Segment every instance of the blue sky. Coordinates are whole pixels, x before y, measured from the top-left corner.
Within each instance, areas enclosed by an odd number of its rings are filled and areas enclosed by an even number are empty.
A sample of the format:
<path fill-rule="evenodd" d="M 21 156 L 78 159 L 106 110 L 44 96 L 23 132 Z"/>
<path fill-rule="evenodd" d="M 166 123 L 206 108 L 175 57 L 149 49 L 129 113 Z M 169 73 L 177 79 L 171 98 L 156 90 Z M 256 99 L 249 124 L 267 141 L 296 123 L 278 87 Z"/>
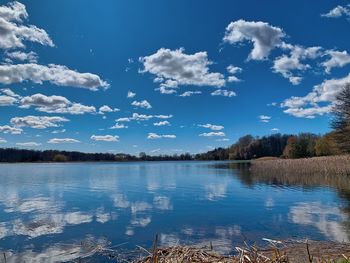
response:
<path fill-rule="evenodd" d="M 246 133 L 260 136 L 277 132 L 286 133 L 312 132 L 317 134 L 329 131 L 329 112 L 341 87 L 350 80 L 349 30 L 350 8 L 348 1 L 241 1 L 111 1 L 38 1 L 0 2 L 0 26 L 3 32 L 0 41 L 1 64 L 0 69 L 0 147 L 76 150 L 90 152 L 125 152 L 134 154 L 143 151 L 151 154 L 207 151 L 214 147 L 230 145 Z"/>

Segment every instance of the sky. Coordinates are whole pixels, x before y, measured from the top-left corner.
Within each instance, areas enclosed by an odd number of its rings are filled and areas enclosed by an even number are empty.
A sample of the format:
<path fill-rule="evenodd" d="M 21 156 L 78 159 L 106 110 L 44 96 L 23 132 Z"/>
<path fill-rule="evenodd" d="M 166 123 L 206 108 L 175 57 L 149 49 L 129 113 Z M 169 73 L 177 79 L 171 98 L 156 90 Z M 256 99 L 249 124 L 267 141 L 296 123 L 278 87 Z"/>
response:
<path fill-rule="evenodd" d="M 317 1 L 239 0 L 207 1 L 203 0 L 151 1 L 87 0 L 29 1 L 0 1 L 0 147 L 13 147 L 42 150 L 46 149 L 75 150 L 86 152 L 112 152 L 162 154 L 196 153 L 230 145 L 243 135 L 261 136 L 276 133 L 296 134 L 302 132 L 321 134 L 330 131 L 331 110 L 337 94 L 350 79 L 350 33 L 350 1 Z"/>

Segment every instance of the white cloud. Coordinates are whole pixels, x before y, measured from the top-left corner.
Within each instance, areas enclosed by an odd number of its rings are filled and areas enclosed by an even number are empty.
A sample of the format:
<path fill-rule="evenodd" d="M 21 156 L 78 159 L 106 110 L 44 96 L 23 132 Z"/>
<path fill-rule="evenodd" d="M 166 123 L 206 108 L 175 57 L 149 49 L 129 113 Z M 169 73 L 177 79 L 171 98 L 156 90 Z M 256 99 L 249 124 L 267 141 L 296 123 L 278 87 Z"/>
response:
<path fill-rule="evenodd" d="M 134 98 L 136 95 L 137 94 L 131 91 L 128 91 L 127 96 L 127 98 Z"/>
<path fill-rule="evenodd" d="M 0 143 L 7 143 L 7 140 L 3 138 L 0 138 Z"/>
<path fill-rule="evenodd" d="M 235 65 L 229 65 L 227 68 L 227 70 L 230 74 L 234 75 L 234 74 L 242 72 L 242 68 L 234 66 Z"/>
<path fill-rule="evenodd" d="M 21 134 L 23 130 L 21 128 L 13 127 L 6 125 L 2 126 L 0 126 L 0 132 L 4 133 L 17 134 Z"/>
<path fill-rule="evenodd" d="M 147 137 L 147 139 L 159 139 L 164 138 L 175 139 L 176 137 L 176 135 L 159 135 L 155 133 L 149 133 Z"/>
<path fill-rule="evenodd" d="M 350 18 L 350 5 L 344 6 L 338 5 L 327 13 L 323 14 L 321 14 L 322 17 L 333 18 L 338 18 L 344 16 L 348 18 Z"/>
<path fill-rule="evenodd" d="M 8 88 L 3 88 L 5 89 L 0 89 L 0 92 L 3 94 L 11 97 L 18 98 L 18 99 L 22 97 L 21 96 L 17 94 L 10 89 Z"/>
<path fill-rule="evenodd" d="M 156 82 L 161 82 L 160 87 L 160 92 L 166 93 L 168 89 L 170 93 L 176 93 L 174 89 L 181 85 L 208 86 L 221 87 L 225 85 L 225 81 L 224 76 L 220 73 L 214 73 L 209 71 L 209 65 L 213 64 L 208 59 L 207 52 L 200 52 L 192 54 L 185 54 L 182 48 L 174 50 L 161 48 L 155 53 L 149 56 L 141 57 L 139 62 L 143 63 L 144 68 L 141 72 L 148 72 L 155 75 Z"/>
<path fill-rule="evenodd" d="M 232 22 L 227 26 L 224 38 L 223 40 L 231 44 L 234 44 L 245 41 L 248 41 L 252 42 L 254 47 L 249 56 L 249 59 L 259 60 L 266 59 L 269 55 L 270 51 L 276 47 L 280 46 L 282 42 L 281 38 L 286 37 L 282 29 L 277 27 L 272 26 L 267 23 L 259 21 L 258 22 L 252 21 L 239 20 Z"/>
<path fill-rule="evenodd" d="M 304 97 L 296 97 L 294 96 L 285 100 L 280 107 L 287 108 L 284 112 L 291 115 L 296 117 L 313 118 L 317 115 L 323 115 L 331 112 L 332 108 L 332 104 L 336 101 L 336 97 L 339 92 L 344 88 L 346 84 L 350 83 L 350 74 L 345 77 L 338 79 L 332 79 L 326 80 L 322 83 L 318 85 L 314 86 L 313 90 Z"/>
<path fill-rule="evenodd" d="M 90 139 L 96 141 L 114 142 L 118 142 L 119 140 L 119 136 L 105 135 L 101 136 L 103 135 L 92 135 Z"/>
<path fill-rule="evenodd" d="M 330 59 L 322 63 L 322 67 L 323 65 L 325 68 L 326 73 L 330 73 L 333 67 L 343 67 L 348 64 L 350 63 L 350 55 L 345 51 L 342 52 L 333 50 L 330 50 L 325 53 L 325 54 L 331 57 L 330 58 Z"/>
<path fill-rule="evenodd" d="M 153 123 L 154 126 L 163 126 L 170 125 L 170 122 L 168 121 L 161 121 L 159 122 Z"/>
<path fill-rule="evenodd" d="M 26 64 L 6 65 L 0 65 L 0 83 L 5 84 L 20 83 L 26 81 L 31 81 L 37 84 L 41 84 L 46 81 L 56 85 L 63 86 L 68 86 L 75 87 L 84 88 L 92 90 L 96 90 L 99 88 L 108 88 L 110 84 L 100 79 L 100 77 L 94 74 L 90 73 L 80 73 L 61 65 L 49 64 L 48 66 L 31 63 Z"/>
<path fill-rule="evenodd" d="M 52 134 L 65 133 L 66 131 L 66 129 L 62 129 L 60 130 L 55 130 L 51 132 Z"/>
<path fill-rule="evenodd" d="M 99 113 L 101 114 L 113 112 L 117 112 L 121 110 L 117 108 L 115 108 L 113 109 L 107 105 L 104 105 L 99 108 Z"/>
<path fill-rule="evenodd" d="M 93 106 L 89 106 L 83 105 L 79 103 L 74 103 L 70 101 L 66 98 L 62 96 L 55 96 L 57 95 L 47 96 L 39 93 L 29 96 L 23 97 L 20 102 L 20 107 L 24 108 L 28 108 L 32 106 L 36 107 L 36 110 L 43 112 L 49 113 L 72 114 L 76 115 L 79 114 L 92 113 L 96 113 L 96 108 Z"/>
<path fill-rule="evenodd" d="M 0 95 L 0 106 L 11 106 L 15 104 L 18 100 L 16 98 L 5 95 Z"/>
<path fill-rule="evenodd" d="M 126 117 L 121 118 L 117 119 L 116 118 L 116 122 L 130 122 L 130 118 Z"/>
<path fill-rule="evenodd" d="M 70 104 L 70 101 L 66 98 L 62 96 L 55 96 L 57 95 L 47 96 L 39 93 L 29 96 L 23 97 L 21 100 L 21 106 L 26 107 L 32 106 L 43 107 L 64 107 L 68 104 Z"/>
<path fill-rule="evenodd" d="M 10 120 L 11 124 L 17 127 L 30 127 L 36 129 L 44 129 L 50 127 L 58 127 L 60 122 L 65 122 L 70 121 L 67 119 L 62 117 L 54 116 L 27 116 L 23 117 L 15 117 Z"/>
<path fill-rule="evenodd" d="M 173 94 L 178 92 L 174 89 L 170 88 L 168 88 L 163 86 L 159 86 L 161 87 L 154 90 L 159 90 L 161 94 L 166 94 L 168 95 Z"/>
<path fill-rule="evenodd" d="M 239 78 L 235 76 L 235 74 L 240 73 L 242 72 L 242 68 L 234 66 L 235 65 L 229 65 L 227 68 L 228 73 L 232 75 L 230 76 L 229 76 L 227 81 L 230 82 L 239 82 L 242 80 L 240 79 Z"/>
<path fill-rule="evenodd" d="M 266 123 L 270 122 L 271 118 L 271 116 L 261 115 L 259 116 L 260 122 L 262 122 Z"/>
<path fill-rule="evenodd" d="M 151 109 L 152 107 L 150 103 L 146 100 L 141 100 L 143 101 L 134 101 L 130 104 L 133 106 L 142 108 Z"/>
<path fill-rule="evenodd" d="M 212 96 L 219 96 L 232 97 L 236 96 L 236 93 L 232 91 L 220 89 L 218 89 L 211 93 Z"/>
<path fill-rule="evenodd" d="M 321 49 L 323 48 L 319 47 L 313 47 L 305 48 L 301 46 L 286 44 L 284 43 L 282 47 L 290 51 L 290 55 L 284 55 L 277 57 L 274 61 L 273 67 L 274 72 L 279 73 L 285 78 L 289 79 L 290 82 L 294 85 L 300 84 L 302 77 L 298 76 L 293 72 L 299 71 L 297 72 L 308 70 L 311 66 L 307 64 L 301 62 L 307 59 L 315 59 L 318 57 L 322 56 Z"/>
<path fill-rule="evenodd" d="M 159 148 L 156 149 L 152 150 L 151 149 L 150 153 L 155 153 L 160 152 L 161 149 Z"/>
<path fill-rule="evenodd" d="M 81 141 L 71 138 L 53 138 L 49 140 L 48 143 L 53 144 L 69 143 L 78 143 Z"/>
<path fill-rule="evenodd" d="M 37 147 L 41 145 L 41 143 L 31 142 L 24 142 L 20 143 L 16 143 L 17 146 L 26 147 Z"/>
<path fill-rule="evenodd" d="M 212 137 L 217 136 L 222 137 L 226 136 L 224 132 L 208 132 L 210 133 L 205 133 L 199 134 L 199 136 L 208 137 Z"/>
<path fill-rule="evenodd" d="M 173 115 L 156 115 L 153 117 L 157 118 L 162 119 L 168 119 L 173 117 Z"/>
<path fill-rule="evenodd" d="M 122 123 L 120 125 L 118 122 L 113 126 L 109 128 L 112 129 L 119 129 L 128 128 L 128 126 L 127 126 Z"/>
<path fill-rule="evenodd" d="M 13 51 L 11 52 L 6 52 L 5 54 L 7 57 L 6 61 L 11 62 L 12 62 L 12 60 L 22 61 L 27 61 L 32 63 L 36 63 L 38 58 L 37 54 L 35 52 L 31 51 L 27 53 L 26 52 L 18 51 Z"/>
<path fill-rule="evenodd" d="M 201 124 L 197 126 L 201 127 L 206 128 L 217 131 L 220 130 L 224 129 L 224 126 L 219 125 L 207 124 Z"/>
<path fill-rule="evenodd" d="M 273 128 L 272 127 L 271 132 L 279 132 L 279 129 L 277 128 Z"/>
<path fill-rule="evenodd" d="M 9 21 L 22 21 L 22 20 L 27 18 L 28 16 L 28 14 L 24 5 L 23 4 L 16 1 L 12 2 L 11 2 L 6 6 L 0 6 L 0 17 Z"/>
<path fill-rule="evenodd" d="M 53 42 L 48 35 L 45 30 L 39 28 L 33 25 L 23 25 L 23 20 L 28 18 L 28 14 L 24 5 L 18 2 L 12 2 L 5 6 L 0 6 L 0 36 L 1 34 L 0 43 L 0 48 L 5 49 L 20 48 L 24 48 L 25 46 L 23 42 L 28 41 L 35 42 L 43 45 L 54 46 Z"/>
<path fill-rule="evenodd" d="M 200 91 L 186 91 L 179 95 L 181 97 L 189 97 L 193 95 L 198 95 L 203 93 Z"/>
<path fill-rule="evenodd" d="M 134 113 L 133 114 L 131 119 L 139 121 L 145 121 L 153 118 L 155 116 L 151 115 L 146 115 L 142 114 Z"/>

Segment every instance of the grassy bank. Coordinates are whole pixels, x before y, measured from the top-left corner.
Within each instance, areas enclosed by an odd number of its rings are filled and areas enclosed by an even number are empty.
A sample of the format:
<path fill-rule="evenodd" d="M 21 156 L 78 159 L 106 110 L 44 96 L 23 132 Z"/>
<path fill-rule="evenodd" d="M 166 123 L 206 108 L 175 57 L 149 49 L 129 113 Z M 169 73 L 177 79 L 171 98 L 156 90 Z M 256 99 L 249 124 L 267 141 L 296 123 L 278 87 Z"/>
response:
<path fill-rule="evenodd" d="M 320 157 L 297 159 L 272 159 L 266 158 L 254 160 L 250 163 L 252 163 L 251 170 L 253 174 L 276 174 L 283 175 L 293 180 L 293 177 L 298 176 L 302 176 L 302 177 L 315 174 L 327 176 L 350 176 L 350 155 L 344 155 L 340 156 L 334 156 Z"/>

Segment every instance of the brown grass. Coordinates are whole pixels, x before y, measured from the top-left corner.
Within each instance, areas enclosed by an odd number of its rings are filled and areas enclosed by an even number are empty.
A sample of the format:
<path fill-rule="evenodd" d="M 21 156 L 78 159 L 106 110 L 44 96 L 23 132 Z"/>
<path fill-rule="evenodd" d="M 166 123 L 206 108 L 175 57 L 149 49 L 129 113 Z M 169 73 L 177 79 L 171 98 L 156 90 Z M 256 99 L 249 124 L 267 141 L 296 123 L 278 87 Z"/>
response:
<path fill-rule="evenodd" d="M 350 176 L 350 155 L 344 155 L 340 156 L 335 156 L 319 157 L 299 159 L 286 159 L 264 160 L 258 159 L 252 161 L 251 170 L 253 174 L 276 174 L 288 176 L 292 176 L 289 178 L 293 178 L 293 176 L 305 176 L 312 175 L 316 174 L 326 176 Z"/>
<path fill-rule="evenodd" d="M 215 252 L 210 248 L 199 248 L 187 246 L 178 246 L 163 248 L 153 248 L 152 252 L 147 251 L 148 255 L 140 259 L 133 261 L 133 263 L 195 263 L 199 262 L 208 263 L 216 263 L 220 262 L 225 263 L 295 263 L 305 262 L 312 263 L 341 263 L 350 263 L 350 245 L 336 243 L 308 242 L 294 242 L 290 244 L 274 241 L 270 241 L 270 246 L 264 249 L 260 249 L 254 246 L 247 246 L 243 248 L 236 247 L 236 255 L 232 256 L 224 256 Z"/>

